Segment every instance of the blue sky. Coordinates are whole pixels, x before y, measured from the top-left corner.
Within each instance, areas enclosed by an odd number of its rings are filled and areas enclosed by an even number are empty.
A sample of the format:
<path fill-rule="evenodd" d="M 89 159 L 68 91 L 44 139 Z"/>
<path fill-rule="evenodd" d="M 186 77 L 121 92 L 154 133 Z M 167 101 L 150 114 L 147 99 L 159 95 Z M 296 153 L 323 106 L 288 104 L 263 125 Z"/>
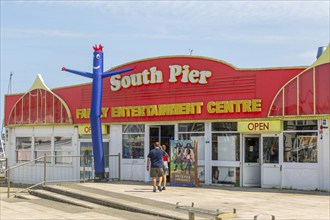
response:
<path fill-rule="evenodd" d="M 239 68 L 251 68 L 297 66 L 308 66 L 315 61 L 316 51 L 319 46 L 326 46 L 330 43 L 329 0 L 321 1 L 77 1 L 31 1 L 1 0 L 1 116 L 3 120 L 3 99 L 8 87 L 10 72 L 13 72 L 13 89 L 15 94 L 27 91 L 32 84 L 37 74 L 41 74 L 47 86 L 53 88 L 89 82 L 89 79 L 60 71 L 62 66 L 83 71 L 92 72 L 92 45 L 101 43 L 105 46 L 104 51 L 104 68 L 107 69 L 131 61 L 158 56 L 179 55 L 189 55 L 192 48 L 192 55 L 210 57 L 228 62 Z"/>

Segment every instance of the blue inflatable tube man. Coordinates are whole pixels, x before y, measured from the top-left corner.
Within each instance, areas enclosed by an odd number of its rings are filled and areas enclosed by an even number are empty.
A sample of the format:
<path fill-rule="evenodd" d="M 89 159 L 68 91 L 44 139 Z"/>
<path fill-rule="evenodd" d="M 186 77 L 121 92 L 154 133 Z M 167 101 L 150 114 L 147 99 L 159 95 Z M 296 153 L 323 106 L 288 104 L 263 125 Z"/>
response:
<path fill-rule="evenodd" d="M 103 72 L 103 47 L 100 43 L 99 47 L 98 45 L 93 46 L 94 51 L 93 56 L 93 73 L 85 72 L 69 69 L 62 67 L 62 71 L 66 71 L 86 77 L 93 79 L 92 86 L 92 95 L 90 116 L 91 130 L 92 134 L 93 154 L 94 160 L 95 174 L 96 178 L 101 179 L 105 179 L 105 172 L 104 153 L 102 133 L 101 124 L 101 119 L 102 97 L 103 83 L 103 79 L 107 77 L 123 73 L 133 70 L 133 68 L 128 68 L 120 70 L 113 71 L 107 72 Z"/>

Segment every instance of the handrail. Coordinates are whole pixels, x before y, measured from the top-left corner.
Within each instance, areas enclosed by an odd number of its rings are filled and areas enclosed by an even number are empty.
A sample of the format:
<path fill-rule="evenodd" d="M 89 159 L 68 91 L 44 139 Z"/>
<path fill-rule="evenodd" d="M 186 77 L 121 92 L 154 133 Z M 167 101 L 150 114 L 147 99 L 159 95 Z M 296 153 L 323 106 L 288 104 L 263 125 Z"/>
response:
<path fill-rule="evenodd" d="M 36 186 L 44 184 L 44 182 L 40 182 L 40 183 L 35 184 L 31 186 L 18 191 L 19 192 L 17 192 L 13 195 L 16 196 L 18 194 L 30 189 L 36 187 Z"/>
<path fill-rule="evenodd" d="M 45 155 L 29 161 L 18 164 L 12 167 L 8 167 L 3 171 L 6 173 L 7 181 L 7 197 L 10 198 L 11 185 L 13 179 L 13 171 L 16 178 L 20 175 L 20 172 L 23 172 L 22 179 L 18 178 L 19 181 L 24 179 L 24 181 L 17 184 L 33 184 L 39 180 L 39 182 L 35 184 L 24 189 L 19 190 L 19 188 L 16 188 L 20 191 L 14 193 L 14 196 L 29 189 L 30 189 L 42 184 L 45 186 L 48 183 L 73 182 L 82 181 L 81 176 L 81 171 L 76 172 L 75 166 L 79 163 L 81 168 L 83 165 L 83 180 L 85 183 L 86 161 L 87 155 L 46 155 Z M 71 165 L 70 166 L 68 171 L 73 173 L 68 177 L 62 174 L 62 169 L 66 169 L 68 167 L 63 168 L 61 162 L 57 163 L 55 159 L 51 159 L 51 163 L 46 160 L 51 158 L 72 158 L 66 165 Z M 118 175 L 120 181 L 120 152 L 116 155 L 104 155 L 110 159 L 112 157 L 118 157 Z M 26 179 L 30 177 L 27 175 L 27 171 L 34 173 L 31 177 L 36 176 L 36 178 Z M 93 161 L 93 155 L 88 155 L 88 160 Z M 92 170 L 87 171 L 89 172 L 95 172 L 91 163 Z M 39 171 L 39 175 L 35 175 L 35 171 Z M 81 158 L 85 158 L 82 163 Z M 28 166 L 32 164 L 37 166 Z M 78 159 L 73 160 L 74 157 Z M 91 175 L 87 178 L 90 179 Z M 43 172 L 42 169 L 42 164 L 43 166 Z M 78 177 L 80 174 L 80 178 Z"/>
<path fill-rule="evenodd" d="M 21 167 L 22 166 L 30 163 L 41 159 L 45 157 L 46 156 L 42 156 L 33 160 L 28 161 L 23 163 L 21 163 L 12 167 L 8 167 L 5 171 L 6 173 L 10 168 L 11 170 L 14 169 L 18 167 Z"/>

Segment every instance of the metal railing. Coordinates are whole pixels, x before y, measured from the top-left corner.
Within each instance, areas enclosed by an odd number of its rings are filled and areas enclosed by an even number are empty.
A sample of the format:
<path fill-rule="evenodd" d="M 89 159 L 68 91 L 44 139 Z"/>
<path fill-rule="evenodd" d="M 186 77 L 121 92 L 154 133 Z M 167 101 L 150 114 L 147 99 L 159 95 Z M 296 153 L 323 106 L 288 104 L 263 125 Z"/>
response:
<path fill-rule="evenodd" d="M 68 155 L 54 156 L 44 155 L 36 159 L 15 165 L 4 170 L 4 177 L 7 181 L 7 196 L 9 199 L 11 192 L 15 195 L 26 191 L 32 188 L 35 188 L 39 186 L 46 186 L 46 184 L 54 184 L 66 182 L 75 183 L 90 181 L 94 180 L 95 175 L 93 155 L 88 155 L 76 156 Z M 116 155 L 106 155 L 105 158 L 106 166 L 105 171 L 106 175 L 106 179 L 111 180 L 120 179 L 121 168 L 120 153 Z"/>

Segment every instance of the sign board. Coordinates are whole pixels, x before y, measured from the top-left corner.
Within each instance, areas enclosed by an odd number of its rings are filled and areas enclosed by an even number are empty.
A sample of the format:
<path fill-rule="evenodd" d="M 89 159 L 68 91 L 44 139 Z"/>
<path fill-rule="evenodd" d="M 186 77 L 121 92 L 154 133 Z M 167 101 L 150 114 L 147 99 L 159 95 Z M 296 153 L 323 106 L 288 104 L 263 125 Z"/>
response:
<path fill-rule="evenodd" d="M 240 121 L 242 122 L 238 122 L 238 132 L 243 133 L 270 133 L 270 132 L 274 133 L 278 133 L 282 131 L 282 125 L 281 121 Z"/>
<path fill-rule="evenodd" d="M 79 125 L 78 128 L 78 134 L 81 135 L 91 135 L 91 128 L 90 124 L 85 124 L 83 125 Z M 108 130 L 106 125 L 101 125 L 102 127 L 101 126 L 102 132 L 102 134 L 108 134 Z"/>

